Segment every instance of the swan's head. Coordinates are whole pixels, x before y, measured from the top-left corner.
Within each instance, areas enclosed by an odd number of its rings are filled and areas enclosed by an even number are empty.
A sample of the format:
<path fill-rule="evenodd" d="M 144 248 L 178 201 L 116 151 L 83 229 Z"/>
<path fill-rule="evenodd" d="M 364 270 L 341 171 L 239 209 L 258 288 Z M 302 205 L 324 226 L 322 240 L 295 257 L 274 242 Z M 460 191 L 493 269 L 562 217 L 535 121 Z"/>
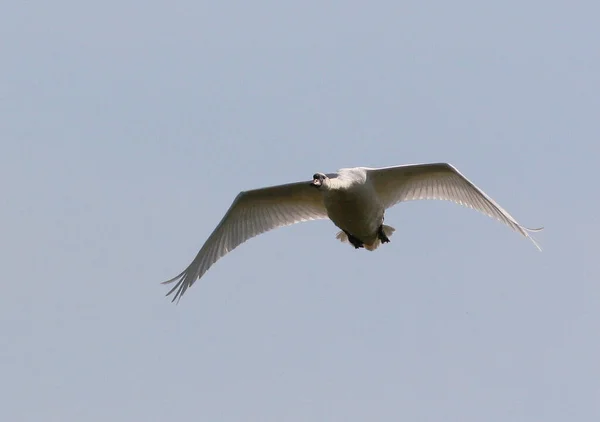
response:
<path fill-rule="evenodd" d="M 325 174 L 321 173 L 315 173 L 313 176 L 313 181 L 309 185 L 320 189 L 322 187 L 327 185 L 329 180 L 329 179 Z"/>

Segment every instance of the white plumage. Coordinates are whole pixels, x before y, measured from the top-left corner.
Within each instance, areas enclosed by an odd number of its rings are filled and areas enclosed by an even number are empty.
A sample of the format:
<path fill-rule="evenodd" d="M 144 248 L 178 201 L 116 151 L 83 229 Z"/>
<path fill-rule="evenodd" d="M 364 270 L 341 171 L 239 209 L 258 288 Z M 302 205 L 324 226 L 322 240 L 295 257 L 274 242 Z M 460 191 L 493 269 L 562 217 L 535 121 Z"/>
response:
<path fill-rule="evenodd" d="M 400 202 L 423 199 L 433 199 L 448 200 L 477 210 L 504 223 L 514 230 L 531 240 L 537 248 L 542 250 L 528 232 L 543 229 L 529 229 L 521 225 L 506 211 L 447 162 L 377 168 L 362 167 L 341 169 L 336 173 L 330 174 L 315 173 L 312 182 L 306 181 L 241 192 L 235 199 L 227 212 L 188 267 L 178 275 L 162 284 L 177 282 L 167 295 L 176 292 L 173 301 L 180 299 L 187 289 L 219 259 L 247 240 L 272 229 L 305 221 L 328 218 L 342 230 L 335 236 L 343 242 L 349 241 L 355 248 L 374 250 L 382 243 L 387 243 L 395 228 L 382 224 L 385 210 Z"/>

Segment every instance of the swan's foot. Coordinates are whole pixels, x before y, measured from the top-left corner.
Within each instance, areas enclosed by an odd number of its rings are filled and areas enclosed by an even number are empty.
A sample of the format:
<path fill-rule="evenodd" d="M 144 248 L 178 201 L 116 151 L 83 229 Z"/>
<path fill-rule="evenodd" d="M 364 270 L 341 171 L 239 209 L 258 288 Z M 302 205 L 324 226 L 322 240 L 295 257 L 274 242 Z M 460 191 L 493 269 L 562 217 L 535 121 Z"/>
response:
<path fill-rule="evenodd" d="M 349 241 L 355 248 L 356 249 L 362 248 L 364 247 L 364 243 L 349 233 L 345 231 L 344 232 L 347 236 Z"/>
<path fill-rule="evenodd" d="M 385 234 L 383 229 L 383 225 L 382 224 L 379 228 L 377 233 L 378 237 L 378 238 L 381 242 L 382 243 L 389 243 L 390 241 L 386 234 Z"/>

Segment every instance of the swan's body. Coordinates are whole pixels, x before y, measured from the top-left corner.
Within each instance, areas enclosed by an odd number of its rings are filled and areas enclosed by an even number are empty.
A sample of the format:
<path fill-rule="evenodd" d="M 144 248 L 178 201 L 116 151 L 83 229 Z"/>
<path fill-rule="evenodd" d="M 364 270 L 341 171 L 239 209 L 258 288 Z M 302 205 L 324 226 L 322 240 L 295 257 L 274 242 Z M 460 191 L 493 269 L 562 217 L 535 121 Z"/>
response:
<path fill-rule="evenodd" d="M 499 220 L 531 240 L 537 248 L 542 250 L 528 232 L 542 230 L 525 228 L 496 203 L 448 163 L 434 163 L 378 168 L 361 167 L 342 169 L 333 174 L 315 173 L 312 182 L 308 181 L 275 186 L 242 192 L 237 197 L 217 227 L 209 237 L 191 264 L 179 275 L 163 284 L 178 282 L 166 295 L 176 292 L 173 300 L 177 299 L 220 258 L 250 238 L 272 229 L 304 221 L 329 218 L 341 230 L 335 237 L 344 242 L 348 241 L 356 248 L 374 250 L 382 243 L 388 242 L 395 228 L 383 224 L 385 210 L 400 202 L 421 199 L 434 199 L 449 200 L 477 210 Z"/>
<path fill-rule="evenodd" d="M 384 204 L 380 199 L 367 176 L 365 171 L 361 169 L 343 169 L 338 172 L 338 177 L 329 180 L 329 189 L 323 189 L 323 200 L 329 219 L 343 231 L 338 234 L 338 239 L 345 241 L 351 236 L 355 238 L 369 250 L 374 250 L 379 244 L 378 231 L 382 224 L 385 210 Z"/>

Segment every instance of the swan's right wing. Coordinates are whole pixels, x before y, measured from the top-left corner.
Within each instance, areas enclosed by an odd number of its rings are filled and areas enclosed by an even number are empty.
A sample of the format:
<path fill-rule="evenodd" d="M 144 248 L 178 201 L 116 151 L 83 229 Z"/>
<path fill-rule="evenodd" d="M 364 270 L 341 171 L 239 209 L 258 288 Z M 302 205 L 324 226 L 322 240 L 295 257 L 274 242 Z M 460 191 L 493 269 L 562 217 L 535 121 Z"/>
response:
<path fill-rule="evenodd" d="M 179 300 L 188 288 L 198 279 L 219 259 L 247 240 L 260 234 L 276 228 L 310 220 L 322 219 L 327 218 L 327 213 L 320 191 L 310 186 L 310 181 L 306 181 L 241 192 L 235 199 L 224 217 L 206 241 L 195 258 L 185 270 L 175 277 L 162 283 L 167 284 L 177 281 L 176 285 L 166 294 L 169 295 L 176 291 L 173 301 Z"/>

